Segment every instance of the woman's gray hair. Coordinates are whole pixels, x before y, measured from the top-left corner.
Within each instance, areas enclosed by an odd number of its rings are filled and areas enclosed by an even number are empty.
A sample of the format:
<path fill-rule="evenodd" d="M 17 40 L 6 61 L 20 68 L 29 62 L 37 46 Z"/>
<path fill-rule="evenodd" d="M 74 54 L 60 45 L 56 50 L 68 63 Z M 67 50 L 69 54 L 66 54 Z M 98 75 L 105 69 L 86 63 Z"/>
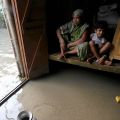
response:
<path fill-rule="evenodd" d="M 77 9 L 73 12 L 72 16 L 82 16 L 84 11 L 81 9 Z"/>

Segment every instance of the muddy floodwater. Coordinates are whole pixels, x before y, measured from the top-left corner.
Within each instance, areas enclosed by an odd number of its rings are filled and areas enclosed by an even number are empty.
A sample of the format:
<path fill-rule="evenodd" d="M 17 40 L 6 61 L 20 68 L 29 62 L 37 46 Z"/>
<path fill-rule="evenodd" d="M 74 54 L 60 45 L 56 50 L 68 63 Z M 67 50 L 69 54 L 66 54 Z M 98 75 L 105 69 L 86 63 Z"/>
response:
<path fill-rule="evenodd" d="M 84 69 L 81 67 L 65 66 L 64 68 L 58 69 L 53 73 L 37 79 L 34 79 L 30 81 L 16 93 L 3 104 L 0 108 L 0 120 L 16 120 L 19 113 L 24 110 L 30 111 L 38 120 L 120 120 L 120 105 L 115 101 L 115 97 L 120 94 L 120 85 L 119 76 L 115 74 L 113 75 L 106 73 L 94 71 L 90 69 Z M 1 98 L 12 89 L 20 83 L 20 81 L 17 75 L 18 74 L 13 53 L 10 46 L 3 41 L 0 44 L 3 48 L 3 50 L 0 50 L 0 62 L 3 64 L 0 64 L 0 96 Z M 0 38 L 6 30 L 0 31 Z M 7 50 L 4 49 L 6 48 L 2 46 L 6 46 Z M 6 50 L 9 53 L 5 53 Z M 5 39 L 8 40 L 8 38 Z"/>
<path fill-rule="evenodd" d="M 16 63 L 14 54 L 11 41 L 7 29 L 0 29 L 0 99 L 1 99 L 8 93 L 13 89 L 21 82 L 18 76 L 18 71 Z"/>

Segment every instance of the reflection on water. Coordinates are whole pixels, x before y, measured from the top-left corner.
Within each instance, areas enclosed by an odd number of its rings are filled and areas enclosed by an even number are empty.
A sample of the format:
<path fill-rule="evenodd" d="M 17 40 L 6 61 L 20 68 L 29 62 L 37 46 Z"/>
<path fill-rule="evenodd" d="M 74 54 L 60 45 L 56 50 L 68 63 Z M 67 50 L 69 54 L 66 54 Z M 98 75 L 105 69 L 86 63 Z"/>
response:
<path fill-rule="evenodd" d="M 20 92 L 18 92 L 13 96 L 5 103 L 0 107 L 0 120 L 17 120 L 17 117 L 22 108 L 22 104 L 17 100 L 18 95 L 22 92 L 22 88 L 21 90 L 18 91 Z"/>
<path fill-rule="evenodd" d="M 5 57 L 14 58 L 14 55 L 12 54 L 0 54 L 0 56 Z"/>
<path fill-rule="evenodd" d="M 20 78 L 13 75 L 8 75 L 4 77 L 1 77 L 0 80 L 0 92 L 1 90 L 0 95 L 0 99 L 1 99 L 12 90 L 18 85 L 19 85 L 21 81 L 18 79 Z"/>
<path fill-rule="evenodd" d="M 21 81 L 20 80 L 18 76 L 18 69 L 17 67 L 15 58 L 12 46 L 12 43 L 11 43 L 9 35 L 7 29 L 0 29 L 0 34 L 1 32 L 0 37 L 0 100 L 4 97 L 19 84 L 20 84 Z"/>
<path fill-rule="evenodd" d="M 18 69 L 16 63 L 16 62 L 13 50 L 11 41 L 10 40 L 10 39 L 7 29 L 0 29 L 0 101 L 3 98 L 16 87 L 21 83 L 21 81 L 19 77 L 18 76 Z M 21 89 L 18 93 L 13 96 L 1 106 L 0 107 L 0 120 L 17 120 L 17 118 L 16 116 L 18 115 L 19 111 L 22 106 L 17 100 L 17 95 L 22 91 Z"/>

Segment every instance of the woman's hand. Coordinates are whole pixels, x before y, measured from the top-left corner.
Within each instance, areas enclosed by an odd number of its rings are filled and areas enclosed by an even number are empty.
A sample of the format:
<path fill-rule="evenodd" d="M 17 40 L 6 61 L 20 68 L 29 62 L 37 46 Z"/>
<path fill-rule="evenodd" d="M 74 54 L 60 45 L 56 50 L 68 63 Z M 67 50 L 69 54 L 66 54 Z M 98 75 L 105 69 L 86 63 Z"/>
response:
<path fill-rule="evenodd" d="M 72 43 L 68 43 L 67 45 L 67 49 L 68 48 L 72 47 Z"/>

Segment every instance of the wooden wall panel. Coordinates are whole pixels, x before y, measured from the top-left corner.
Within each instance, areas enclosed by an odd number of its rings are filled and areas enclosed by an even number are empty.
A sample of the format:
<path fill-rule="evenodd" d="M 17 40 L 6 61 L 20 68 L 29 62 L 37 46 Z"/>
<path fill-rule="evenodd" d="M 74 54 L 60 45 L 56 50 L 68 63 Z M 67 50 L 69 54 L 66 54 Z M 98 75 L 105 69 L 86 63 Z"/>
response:
<path fill-rule="evenodd" d="M 119 19 L 117 26 L 113 40 L 112 45 L 113 43 L 113 48 L 111 52 L 110 53 L 110 58 L 111 60 L 114 59 L 120 60 L 120 21 Z"/>
<path fill-rule="evenodd" d="M 19 38 L 19 42 L 21 50 L 22 57 L 23 59 L 23 63 L 25 67 L 26 73 L 27 78 L 31 78 L 36 77 L 43 74 L 48 72 L 48 52 L 47 48 L 46 29 L 46 20 L 45 15 L 46 17 L 45 8 L 45 0 L 12 0 L 15 1 L 11 3 L 13 3 L 13 10 L 15 6 L 15 12 L 14 16 L 15 18 L 17 31 Z"/>

